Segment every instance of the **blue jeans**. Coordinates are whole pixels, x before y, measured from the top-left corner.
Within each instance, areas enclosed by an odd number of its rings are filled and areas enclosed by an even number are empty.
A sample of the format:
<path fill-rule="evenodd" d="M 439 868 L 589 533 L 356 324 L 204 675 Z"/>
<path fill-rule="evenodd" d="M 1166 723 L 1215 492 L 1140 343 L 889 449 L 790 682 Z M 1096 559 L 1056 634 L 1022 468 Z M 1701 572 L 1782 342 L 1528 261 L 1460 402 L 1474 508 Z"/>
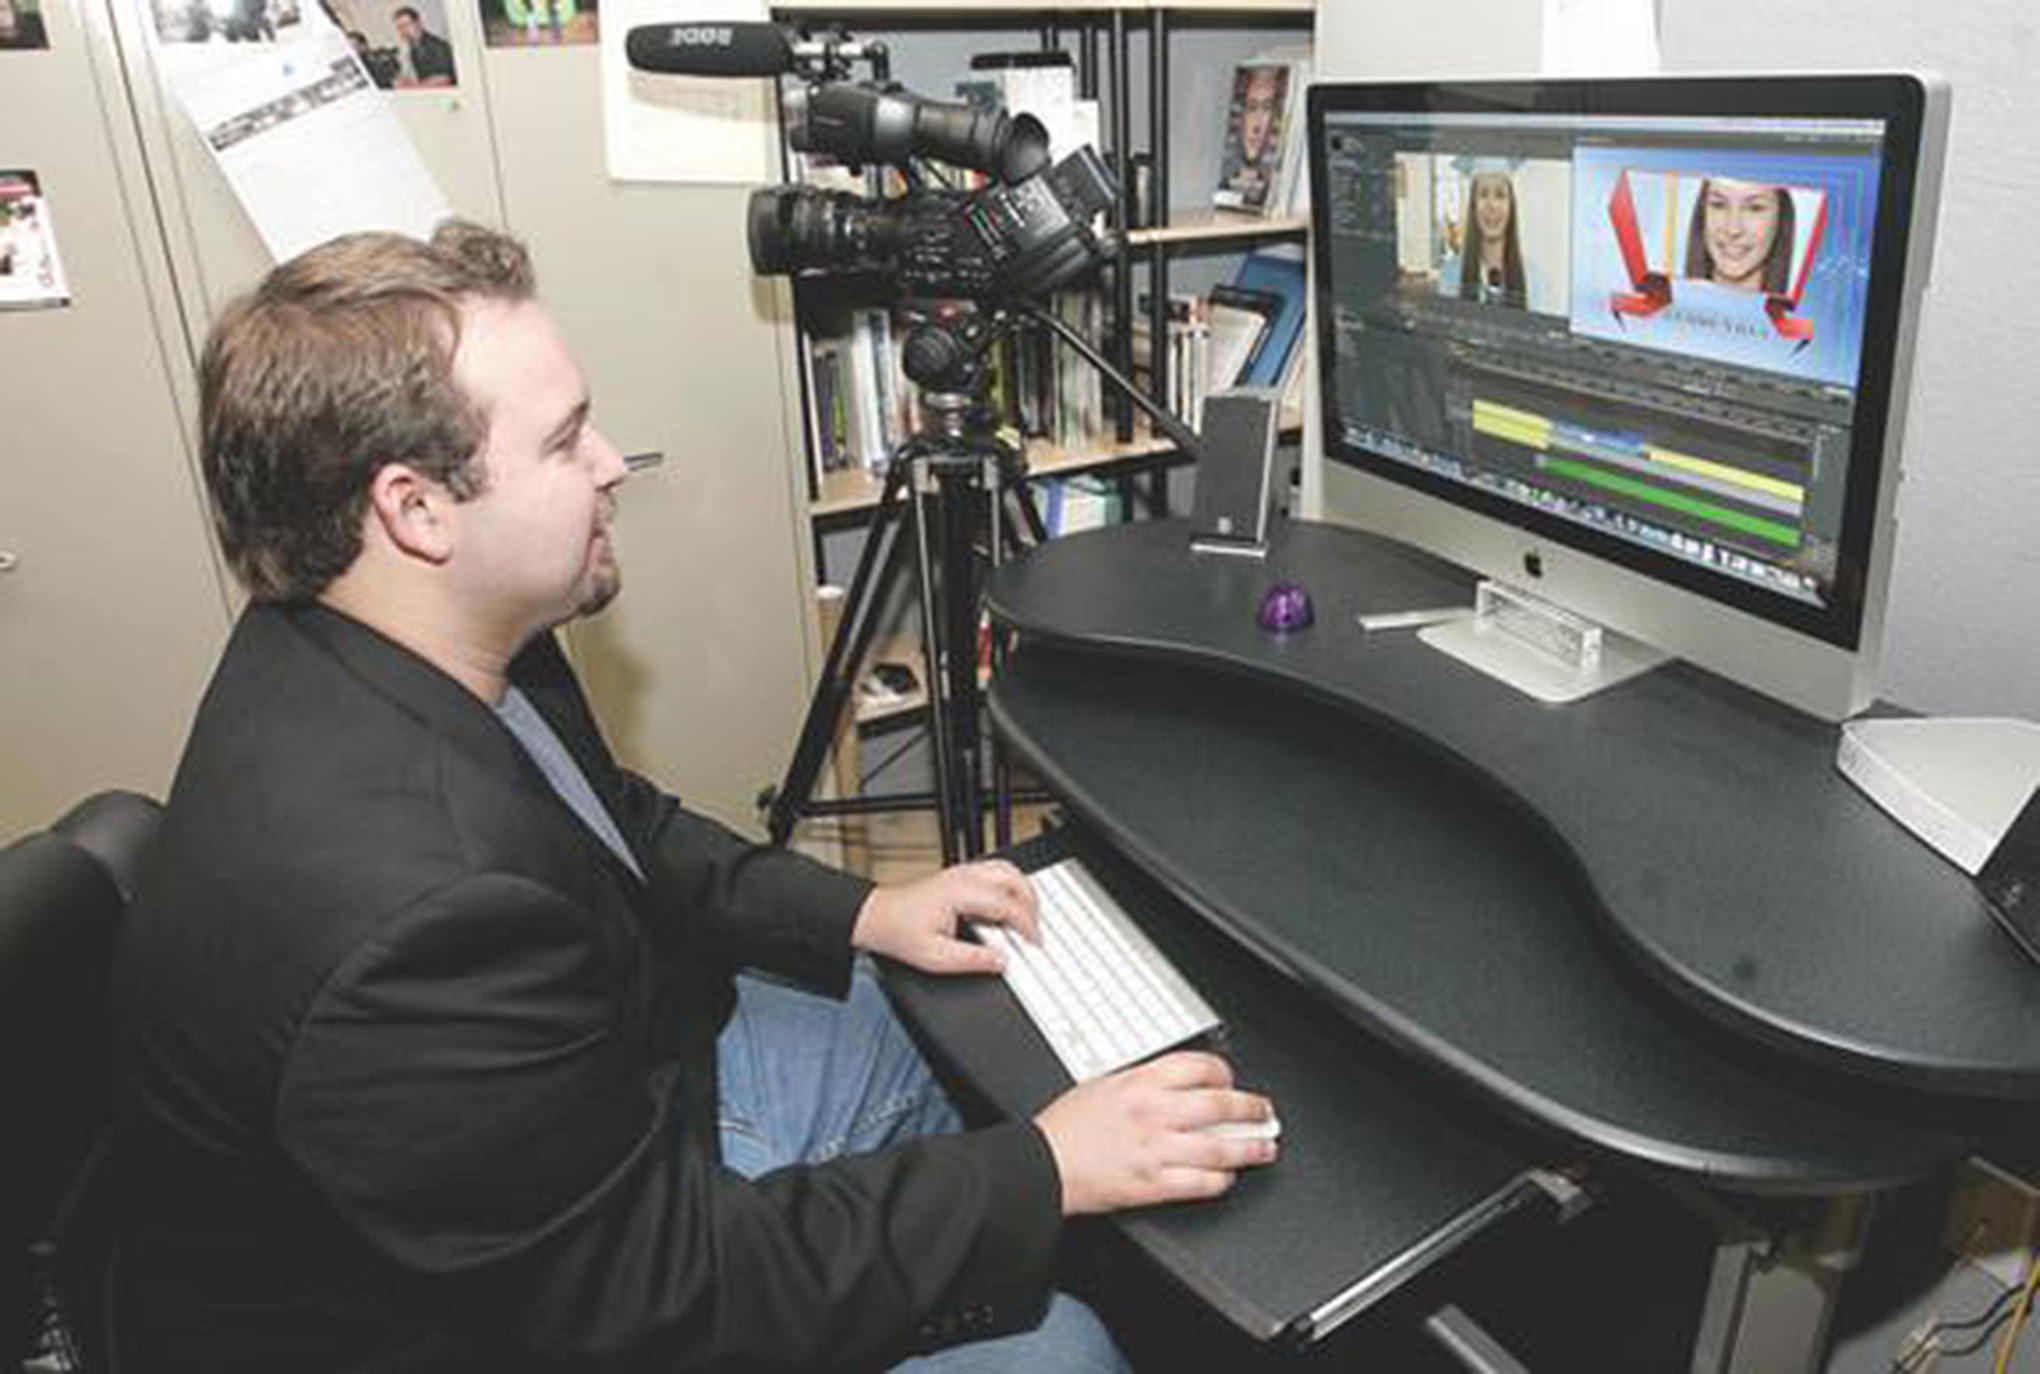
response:
<path fill-rule="evenodd" d="M 721 1149 L 727 1166 L 748 1178 L 782 1167 L 875 1150 L 894 1140 L 960 1129 L 960 1118 L 893 1013 L 871 972 L 859 963 L 848 999 L 841 1003 L 761 979 L 739 977 L 737 1008 L 719 1043 Z M 1056 1293 L 1040 1326 L 1030 1331 L 951 1347 L 898 1365 L 912 1374 L 993 1374 L 1052 1371 L 1062 1374 L 1123 1374 L 1130 1369 L 1097 1316 L 1075 1298 Z"/>

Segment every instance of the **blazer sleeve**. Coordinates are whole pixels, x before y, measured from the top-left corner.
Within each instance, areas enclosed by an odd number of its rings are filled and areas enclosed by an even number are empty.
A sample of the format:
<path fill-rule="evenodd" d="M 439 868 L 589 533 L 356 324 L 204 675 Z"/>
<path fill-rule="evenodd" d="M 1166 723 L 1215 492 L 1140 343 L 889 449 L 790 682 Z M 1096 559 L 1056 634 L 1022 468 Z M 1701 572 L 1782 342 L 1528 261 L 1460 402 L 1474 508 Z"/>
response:
<path fill-rule="evenodd" d="M 910 1141 L 882 1151 L 748 1181 L 713 1162 L 698 1124 L 678 1120 L 682 1094 L 651 1074 L 619 1008 L 633 981 L 587 911 L 524 879 L 496 876 L 468 879 L 413 906 L 346 962 L 313 1003 L 288 1054 L 276 1108 L 280 1144 L 349 1227 L 433 1307 L 473 1312 L 477 1325 L 543 1357 L 788 1364 L 889 1359 L 964 1334 L 993 1334 L 1027 1325 L 1045 1300 L 1060 1223 L 1059 1181 L 1046 1143 L 1030 1123 Z"/>
<path fill-rule="evenodd" d="M 840 997 L 847 989 L 852 965 L 851 930 L 872 883 L 780 847 L 754 843 L 709 818 L 692 813 L 646 780 L 626 771 L 622 774 L 623 812 L 645 858 L 655 908 L 688 943 L 705 943 L 733 966 L 763 968 Z"/>

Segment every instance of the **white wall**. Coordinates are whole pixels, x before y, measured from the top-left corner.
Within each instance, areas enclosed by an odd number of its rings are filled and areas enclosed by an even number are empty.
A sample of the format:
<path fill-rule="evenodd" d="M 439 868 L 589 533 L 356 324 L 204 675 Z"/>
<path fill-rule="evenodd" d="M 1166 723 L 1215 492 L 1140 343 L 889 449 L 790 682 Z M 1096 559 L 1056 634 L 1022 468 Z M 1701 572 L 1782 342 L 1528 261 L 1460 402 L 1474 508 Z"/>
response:
<path fill-rule="evenodd" d="M 1662 46 L 1668 71 L 1747 68 L 1912 68 L 1939 71 L 1953 86 L 1953 110 L 1933 290 L 1923 314 L 1880 693 L 1936 714 L 2014 714 L 2040 720 L 2040 371 L 2040 256 L 2029 250 L 2035 193 L 2040 190 L 2040 72 L 2040 10 L 2029 0 L 1967 0 L 1934 6 L 1905 0 L 1662 0 Z"/>

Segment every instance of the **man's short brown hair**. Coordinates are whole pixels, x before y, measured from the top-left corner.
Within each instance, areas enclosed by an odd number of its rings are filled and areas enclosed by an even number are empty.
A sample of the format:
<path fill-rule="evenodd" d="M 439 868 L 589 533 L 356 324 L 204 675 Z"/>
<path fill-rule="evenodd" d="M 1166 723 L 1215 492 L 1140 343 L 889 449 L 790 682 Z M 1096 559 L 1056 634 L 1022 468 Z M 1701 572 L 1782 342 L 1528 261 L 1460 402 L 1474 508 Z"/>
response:
<path fill-rule="evenodd" d="M 449 220 L 426 242 L 396 234 L 364 233 L 338 237 L 275 268 L 254 291 L 231 304 L 211 332 L 200 366 L 202 461 L 214 518 L 226 558 L 253 598 L 263 602 L 314 597 L 358 558 L 371 478 L 384 463 L 401 460 L 464 498 L 481 490 L 481 471 L 472 460 L 486 435 L 487 419 L 453 380 L 462 302 L 470 298 L 528 301 L 535 287 L 528 254 L 518 241 L 493 229 Z"/>

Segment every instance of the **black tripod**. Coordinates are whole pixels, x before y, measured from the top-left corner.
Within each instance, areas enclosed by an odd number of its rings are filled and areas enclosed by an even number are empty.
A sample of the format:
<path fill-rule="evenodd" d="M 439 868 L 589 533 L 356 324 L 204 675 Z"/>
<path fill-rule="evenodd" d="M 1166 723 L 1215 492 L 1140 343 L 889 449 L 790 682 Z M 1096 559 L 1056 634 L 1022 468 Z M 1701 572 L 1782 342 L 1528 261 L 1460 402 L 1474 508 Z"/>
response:
<path fill-rule="evenodd" d="M 983 570 L 1046 537 L 1039 515 L 1025 491 L 1025 460 L 1017 449 L 997 439 L 984 398 L 987 362 L 993 346 L 1020 318 L 1052 331 L 1144 410 L 1185 454 L 1199 453 L 1196 435 L 1132 383 L 1062 320 L 1033 306 L 983 316 L 966 308 L 950 319 L 920 323 L 909 334 L 903 349 L 903 368 L 921 390 L 924 428 L 891 455 L 877 509 L 786 776 L 764 799 L 772 841 L 784 845 L 802 816 L 844 816 L 913 809 L 937 812 L 944 865 L 983 854 L 985 743 L 979 710 L 977 635 Z M 909 556 L 916 580 L 935 777 L 934 792 L 814 800 L 812 792 L 882 613 Z M 990 749 L 1001 847 L 1010 843 L 1007 764 L 995 745 Z M 911 525 L 911 543 L 898 537 L 902 507 Z"/>
<path fill-rule="evenodd" d="M 944 864 L 983 854 L 985 740 L 979 714 L 977 639 L 982 569 L 1045 537 L 1039 517 L 1024 491 L 1025 462 L 1017 449 L 997 439 L 985 401 L 987 357 L 1008 324 L 1002 313 L 986 318 L 968 309 L 953 318 L 916 325 L 903 345 L 903 369 L 921 391 L 922 429 L 890 455 L 882 492 L 787 773 L 768 801 L 771 840 L 783 845 L 801 817 L 931 808 L 937 813 Z M 855 680 L 894 587 L 910 561 L 915 580 L 935 783 L 933 792 L 812 800 L 814 782 L 855 688 Z"/>

